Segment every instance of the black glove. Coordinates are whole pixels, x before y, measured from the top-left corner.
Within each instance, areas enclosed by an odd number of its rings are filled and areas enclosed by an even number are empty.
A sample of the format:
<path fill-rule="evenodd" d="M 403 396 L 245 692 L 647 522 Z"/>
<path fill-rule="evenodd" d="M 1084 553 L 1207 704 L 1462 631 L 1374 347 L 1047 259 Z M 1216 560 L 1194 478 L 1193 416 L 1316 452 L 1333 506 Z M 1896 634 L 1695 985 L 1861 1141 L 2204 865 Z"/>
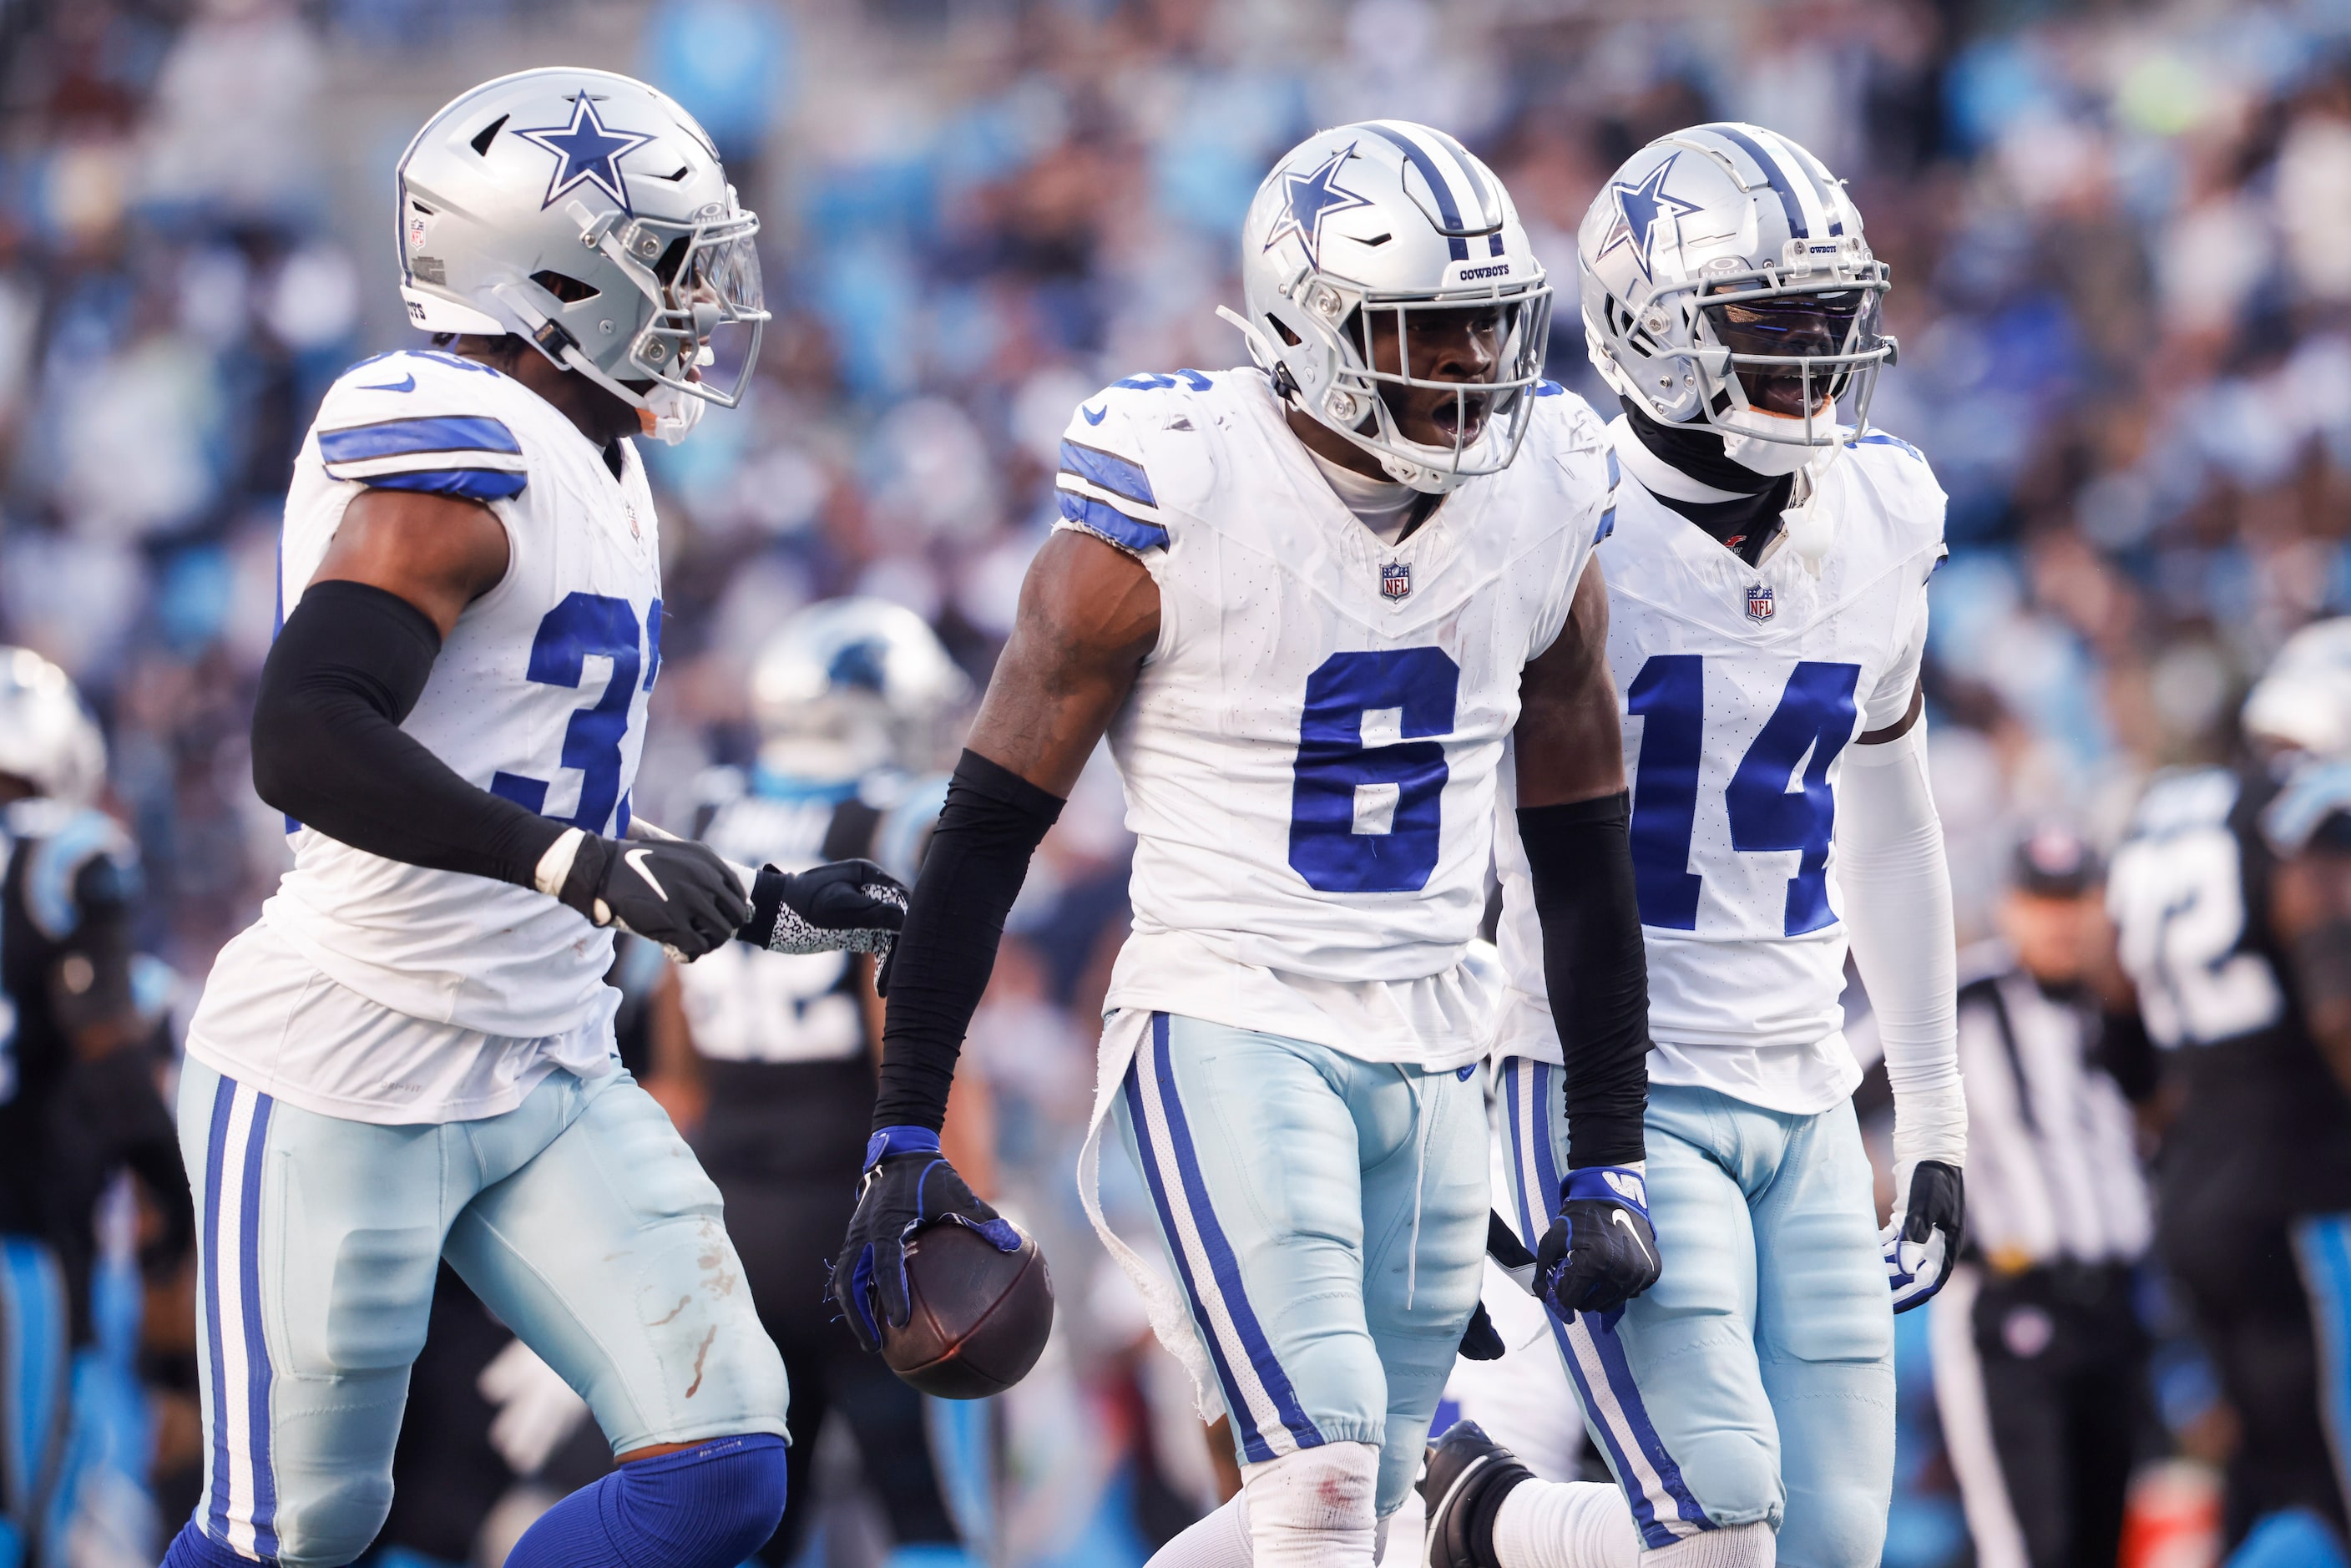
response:
<path fill-rule="evenodd" d="M 796 874 L 763 866 L 752 891 L 750 915 L 737 935 L 747 943 L 775 952 L 791 954 L 844 951 L 886 954 L 903 925 L 909 895 L 902 884 L 869 860 L 853 859 L 823 864 Z"/>
<path fill-rule="evenodd" d="M 1023 1243 L 1017 1229 L 975 1196 L 940 1152 L 938 1134 L 922 1127 L 896 1126 L 877 1131 L 869 1141 L 865 1168 L 844 1245 L 831 1270 L 830 1292 L 861 1344 L 870 1352 L 881 1349 L 882 1322 L 903 1327 L 911 1312 L 904 1254 L 904 1243 L 924 1228 L 938 1223 L 963 1223 L 1007 1253 L 1017 1252 Z"/>
<path fill-rule="evenodd" d="M 683 961 L 692 961 L 730 940 L 752 912 L 749 901 L 725 861 L 703 843 L 672 838 L 623 841 L 587 834 L 580 842 L 558 897 L 600 926 L 612 925 L 661 945 Z"/>
<path fill-rule="evenodd" d="M 1942 1161 L 1920 1160 L 1907 1173 L 1906 1192 L 1898 1196 L 1897 1210 L 1879 1235 L 1896 1312 L 1905 1312 L 1930 1299 L 1940 1290 L 1964 1242 L 1964 1186 L 1961 1170 Z"/>
<path fill-rule="evenodd" d="M 1653 1285 L 1661 1274 L 1661 1263 L 1646 1203 L 1646 1183 L 1640 1172 L 1618 1166 L 1586 1166 L 1571 1171 L 1561 1190 L 1562 1211 L 1537 1250 L 1537 1295 L 1562 1317 L 1576 1312 L 1612 1312 Z"/>
<path fill-rule="evenodd" d="M 1481 1300 L 1477 1304 L 1460 1343 L 1458 1353 L 1462 1358 L 1476 1361 L 1497 1361 L 1502 1359 L 1507 1351 L 1507 1345 L 1495 1327 Z"/>

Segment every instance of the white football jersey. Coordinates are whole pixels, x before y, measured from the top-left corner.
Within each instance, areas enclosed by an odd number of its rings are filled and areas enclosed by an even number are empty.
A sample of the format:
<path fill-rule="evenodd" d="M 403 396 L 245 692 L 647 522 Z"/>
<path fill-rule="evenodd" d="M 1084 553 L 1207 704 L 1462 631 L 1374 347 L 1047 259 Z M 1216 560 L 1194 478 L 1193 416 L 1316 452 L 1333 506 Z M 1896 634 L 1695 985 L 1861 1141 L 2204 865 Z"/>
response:
<path fill-rule="evenodd" d="M 1943 557 L 1943 494 L 1920 454 L 1895 437 L 1873 431 L 1845 446 L 1827 468 L 1818 503 L 1834 521 L 1834 543 L 1817 577 L 1782 538 L 1753 567 L 1658 499 L 1627 471 L 1616 493 L 1614 532 L 1603 559 L 1610 601 L 1609 661 L 1623 705 L 1626 770 L 1634 796 L 1630 838 L 1646 947 L 1652 1082 L 1699 1084 L 1773 1110 L 1811 1114 L 1851 1092 L 1860 1075 L 1841 1033 L 1845 938 L 1835 877 L 1836 789 L 1846 747 L 1861 734 L 1898 722 L 1908 710 L 1924 647 L 1927 580 Z M 1499 939 L 1510 988 L 1497 1051 L 1559 1061 L 1525 858 L 1514 832 L 1501 833 L 1499 852 L 1505 902 Z M 1621 417 L 1610 428 L 1618 447 L 1637 440 Z"/>
<path fill-rule="evenodd" d="M 290 613 L 320 562 L 349 504 L 368 486 L 427 491 L 479 500 L 505 525 L 511 557 L 505 578 L 459 616 L 403 728 L 469 783 L 594 834 L 623 833 L 660 655 L 661 580 L 656 519 L 639 456 L 626 440 L 617 477 L 601 450 L 550 403 L 492 368 L 446 353 L 413 350 L 381 356 L 348 370 L 329 392 L 295 465 L 281 542 L 281 605 Z M 557 1036 L 611 1016 L 616 994 L 601 982 L 611 960 L 612 936 L 552 898 L 525 887 L 386 860 L 298 826 L 290 834 L 296 860 L 262 918 L 329 977 L 381 1006 L 429 1021 L 513 1039 Z"/>
<path fill-rule="evenodd" d="M 1113 973 L 1109 1006 L 1167 1011 L 1328 1044 L 1364 1058 L 1456 1065 L 1476 1059 L 1488 1027 L 1488 997 L 1461 967 L 1485 906 L 1497 764 L 1518 716 L 1520 672 L 1562 630 L 1608 502 L 1605 431 L 1583 401 L 1546 382 L 1531 434 L 1509 470 L 1463 485 L 1402 543 L 1385 546 L 1348 510 L 1290 429 L 1263 372 L 1246 369 L 1130 378 L 1081 404 L 1061 445 L 1061 527 L 1088 532 L 1139 558 L 1159 586 L 1161 633 L 1109 736 L 1137 843 L 1131 884 L 1135 927 Z"/>

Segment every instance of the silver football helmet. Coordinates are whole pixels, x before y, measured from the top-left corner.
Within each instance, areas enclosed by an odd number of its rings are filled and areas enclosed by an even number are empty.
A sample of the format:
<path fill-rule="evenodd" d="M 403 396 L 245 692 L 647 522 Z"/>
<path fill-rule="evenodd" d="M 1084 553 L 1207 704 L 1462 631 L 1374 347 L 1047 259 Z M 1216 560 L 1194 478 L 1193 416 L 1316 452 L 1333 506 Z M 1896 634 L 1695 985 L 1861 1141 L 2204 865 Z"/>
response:
<path fill-rule="evenodd" d="M 1841 440 L 1839 420 L 1863 430 L 1878 368 L 1893 361 L 1897 345 L 1878 329 L 1889 269 L 1868 250 L 1860 216 L 1840 183 L 1802 146 L 1760 126 L 1726 122 L 1694 127 L 1655 141 L 1627 160 L 1594 199 L 1578 231 L 1582 310 L 1591 360 L 1611 387 L 1652 418 L 1667 424 L 1701 424 L 1722 432 L 1728 455 L 1761 474 L 1789 474 Z"/>
<path fill-rule="evenodd" d="M 678 103 L 645 84 L 611 72 L 566 68 L 522 71 L 473 88 L 436 112 L 410 143 L 398 166 L 398 246 L 402 291 L 412 324 L 433 332 L 521 335 L 557 365 L 580 372 L 640 411 L 649 434 L 679 441 L 709 402 L 735 407 L 749 382 L 767 313 L 755 244 L 758 218 L 739 206 L 709 137 Z"/>
<path fill-rule="evenodd" d="M 22 779 L 44 798 L 75 805 L 88 804 L 98 793 L 106 773 L 107 753 L 103 734 L 82 703 L 74 684 L 63 670 L 30 649 L 0 645 L 0 773 Z"/>
<path fill-rule="evenodd" d="M 1243 226 L 1241 267 L 1247 319 L 1219 308 L 1246 335 L 1253 358 L 1307 413 L 1374 456 L 1393 479 L 1436 494 L 1510 464 L 1528 428 L 1544 356 L 1552 292 L 1504 187 L 1489 169 L 1445 132 L 1404 120 L 1374 120 L 1321 131 L 1285 155 L 1259 187 Z M 1480 308 L 1501 312 L 1497 380 L 1470 384 L 1415 374 L 1409 350 L 1411 319 L 1419 312 Z M 1382 392 L 1390 389 L 1439 390 L 1454 396 L 1450 446 L 1408 441 Z M 1397 369 L 1377 368 L 1374 334 L 1393 329 L 1397 344 Z"/>
<path fill-rule="evenodd" d="M 2333 759 L 2351 759 L 2351 617 L 2336 617 L 2307 625 L 2291 636 L 2247 695 L 2241 713 L 2241 726 L 2248 738 L 2274 747 Z"/>
<path fill-rule="evenodd" d="M 887 765 L 918 771 L 937 765 L 946 724 L 959 713 L 970 692 L 970 682 L 925 621 L 910 609 L 874 597 L 849 597 L 818 603 L 791 616 L 763 647 L 754 665 L 750 685 L 754 716 L 763 734 L 762 765 L 776 773 L 800 778 L 849 779 Z"/>

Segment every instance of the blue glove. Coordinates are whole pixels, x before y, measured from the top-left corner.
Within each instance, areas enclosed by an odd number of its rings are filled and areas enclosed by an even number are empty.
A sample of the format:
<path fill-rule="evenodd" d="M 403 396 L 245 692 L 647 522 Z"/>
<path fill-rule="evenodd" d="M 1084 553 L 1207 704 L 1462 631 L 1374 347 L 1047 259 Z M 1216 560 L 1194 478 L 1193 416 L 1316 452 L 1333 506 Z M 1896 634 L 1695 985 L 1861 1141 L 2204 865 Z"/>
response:
<path fill-rule="evenodd" d="M 925 1128 L 895 1125 L 874 1133 L 869 1142 L 858 1200 L 841 1251 L 832 1267 L 830 1292 L 862 1345 L 870 1352 L 881 1349 L 883 1324 L 904 1326 L 911 1312 L 904 1246 L 920 1230 L 942 1222 L 966 1225 L 1008 1254 L 1023 1246 L 1019 1232 L 975 1195 L 941 1153 L 938 1134 Z"/>
<path fill-rule="evenodd" d="M 1536 1295 L 1563 1317 L 1577 1312 L 1612 1312 L 1653 1285 L 1660 1276 L 1661 1263 L 1646 1201 L 1646 1180 L 1641 1170 L 1619 1166 L 1588 1166 L 1572 1170 L 1561 1186 L 1561 1212 L 1536 1251 Z"/>

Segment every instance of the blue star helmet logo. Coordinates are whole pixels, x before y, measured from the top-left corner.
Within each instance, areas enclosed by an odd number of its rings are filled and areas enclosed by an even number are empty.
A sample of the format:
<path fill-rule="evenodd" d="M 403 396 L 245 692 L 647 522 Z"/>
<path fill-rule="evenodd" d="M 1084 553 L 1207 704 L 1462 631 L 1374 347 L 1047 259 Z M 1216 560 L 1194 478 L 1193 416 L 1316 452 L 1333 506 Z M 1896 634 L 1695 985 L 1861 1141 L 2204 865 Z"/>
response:
<path fill-rule="evenodd" d="M 1336 184 L 1336 173 L 1346 160 L 1356 155 L 1353 143 L 1332 155 L 1325 162 L 1309 173 L 1286 173 L 1282 176 L 1286 205 L 1283 215 L 1269 235 L 1263 248 L 1269 250 L 1283 237 L 1294 233 L 1301 238 L 1311 266 L 1320 271 L 1319 251 L 1320 231 L 1323 220 L 1329 214 L 1373 205 L 1369 199 Z"/>
<path fill-rule="evenodd" d="M 619 204 L 624 213 L 632 211 L 617 159 L 654 140 L 655 136 L 608 128 L 599 120 L 591 96 L 584 92 L 576 95 L 572 118 L 568 125 L 516 131 L 517 135 L 554 153 L 558 163 L 542 204 L 543 209 L 583 183 L 593 183 Z"/>
<path fill-rule="evenodd" d="M 1645 279 L 1654 280 L 1650 259 L 1660 222 L 1699 211 L 1699 204 L 1665 193 L 1661 188 L 1678 155 L 1677 152 L 1661 163 L 1636 185 L 1615 183 L 1610 188 L 1619 213 L 1618 222 L 1600 251 L 1604 256 L 1620 245 L 1630 245 L 1635 264 Z"/>

